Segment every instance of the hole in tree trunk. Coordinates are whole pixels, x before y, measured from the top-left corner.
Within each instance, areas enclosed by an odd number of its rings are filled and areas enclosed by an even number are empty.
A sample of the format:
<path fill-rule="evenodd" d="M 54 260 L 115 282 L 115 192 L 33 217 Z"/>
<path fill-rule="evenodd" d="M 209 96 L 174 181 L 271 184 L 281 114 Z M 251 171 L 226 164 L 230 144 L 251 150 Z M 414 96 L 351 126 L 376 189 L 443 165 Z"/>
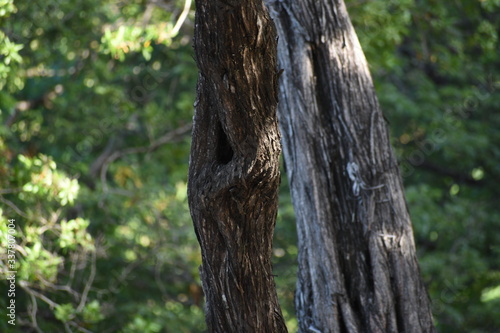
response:
<path fill-rule="evenodd" d="M 217 137 L 216 156 L 217 162 L 221 164 L 226 164 L 230 162 L 234 154 L 232 147 L 231 147 L 227 136 L 219 121 L 217 129 Z"/>

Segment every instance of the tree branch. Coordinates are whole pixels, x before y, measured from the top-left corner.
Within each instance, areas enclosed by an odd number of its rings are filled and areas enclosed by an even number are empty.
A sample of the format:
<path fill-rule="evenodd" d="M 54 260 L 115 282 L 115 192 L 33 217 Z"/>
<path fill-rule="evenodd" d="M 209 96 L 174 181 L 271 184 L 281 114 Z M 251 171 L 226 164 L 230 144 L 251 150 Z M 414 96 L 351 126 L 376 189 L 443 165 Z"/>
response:
<path fill-rule="evenodd" d="M 450 169 L 437 164 L 435 164 L 426 160 L 421 164 L 417 166 L 428 171 L 436 173 L 440 175 L 449 177 L 458 183 L 464 183 L 468 185 L 475 186 L 483 186 L 486 184 L 484 180 L 478 180 L 474 179 L 471 175 L 455 170 Z"/>
<path fill-rule="evenodd" d="M 193 124 L 189 123 L 165 134 L 161 137 L 152 142 L 150 145 L 125 149 L 123 150 L 117 151 L 109 155 L 104 161 L 101 168 L 100 173 L 101 182 L 103 183 L 104 190 L 107 191 L 106 175 L 109 165 L 118 159 L 126 155 L 133 154 L 153 152 L 160 147 L 165 144 L 173 142 L 179 139 L 191 130 Z"/>

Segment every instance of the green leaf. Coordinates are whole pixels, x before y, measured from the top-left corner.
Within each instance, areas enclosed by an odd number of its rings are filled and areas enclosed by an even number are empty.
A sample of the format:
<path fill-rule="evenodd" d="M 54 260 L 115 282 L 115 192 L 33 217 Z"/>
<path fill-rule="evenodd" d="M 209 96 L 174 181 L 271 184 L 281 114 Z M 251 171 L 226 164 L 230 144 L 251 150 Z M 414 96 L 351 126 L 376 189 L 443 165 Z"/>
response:
<path fill-rule="evenodd" d="M 54 313 L 56 318 L 61 321 L 63 322 L 67 322 L 74 318 L 74 317 L 76 310 L 73 306 L 72 304 L 68 303 L 56 306 Z"/>

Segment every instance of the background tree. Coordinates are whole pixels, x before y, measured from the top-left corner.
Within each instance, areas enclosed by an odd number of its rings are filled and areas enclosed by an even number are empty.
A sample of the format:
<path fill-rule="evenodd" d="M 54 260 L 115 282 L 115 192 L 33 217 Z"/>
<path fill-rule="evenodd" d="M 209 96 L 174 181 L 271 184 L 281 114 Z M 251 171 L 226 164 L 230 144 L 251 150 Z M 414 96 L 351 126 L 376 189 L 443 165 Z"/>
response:
<path fill-rule="evenodd" d="M 271 261 L 273 234 L 278 206 L 279 158 L 281 151 L 276 112 L 277 100 L 277 86 L 276 35 L 274 26 L 262 1 L 235 1 L 227 5 L 211 1 L 199 0 L 197 6 L 194 45 L 199 73 L 189 173 L 188 194 L 191 212 L 202 253 L 201 277 L 205 294 L 208 332 L 287 332 L 275 290 Z"/>
<path fill-rule="evenodd" d="M 300 332 L 429 332 L 434 331 L 429 299 L 420 276 L 415 249 L 411 223 L 405 200 L 397 160 L 390 145 L 388 130 L 378 104 L 369 70 L 343 1 L 320 2 L 316 1 L 270 2 L 280 38 L 279 49 L 280 66 L 285 69 L 281 86 L 280 125 L 283 135 L 284 154 L 297 221 L 299 256 L 298 280 L 295 300 Z"/>

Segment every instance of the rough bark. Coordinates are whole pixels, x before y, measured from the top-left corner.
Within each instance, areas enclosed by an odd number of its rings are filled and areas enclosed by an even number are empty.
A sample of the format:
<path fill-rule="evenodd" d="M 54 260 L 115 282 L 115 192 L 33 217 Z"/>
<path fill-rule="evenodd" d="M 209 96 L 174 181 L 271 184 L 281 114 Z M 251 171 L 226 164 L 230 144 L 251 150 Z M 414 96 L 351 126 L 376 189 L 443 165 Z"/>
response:
<path fill-rule="evenodd" d="M 283 0 L 268 0 L 279 35 L 278 55 L 280 66 L 285 69 L 280 85 L 280 103 L 278 111 L 285 159 L 297 221 L 299 244 L 299 266 L 296 296 L 296 308 L 301 332 L 389 332 L 434 332 L 428 295 L 420 278 L 410 219 L 407 208 L 397 161 L 390 145 L 387 126 L 382 116 L 366 61 L 350 21 L 343 1 Z"/>
<path fill-rule="evenodd" d="M 278 187 L 280 179 L 279 169 L 280 139 L 276 118 L 277 88 L 276 32 L 262 0 L 240 1 L 197 0 L 196 10 L 194 48 L 199 71 L 189 172 L 188 196 L 192 218 L 202 253 L 201 278 L 206 299 L 206 319 L 209 332 L 286 332 L 275 289 L 271 263 L 272 240 L 277 211 Z"/>

